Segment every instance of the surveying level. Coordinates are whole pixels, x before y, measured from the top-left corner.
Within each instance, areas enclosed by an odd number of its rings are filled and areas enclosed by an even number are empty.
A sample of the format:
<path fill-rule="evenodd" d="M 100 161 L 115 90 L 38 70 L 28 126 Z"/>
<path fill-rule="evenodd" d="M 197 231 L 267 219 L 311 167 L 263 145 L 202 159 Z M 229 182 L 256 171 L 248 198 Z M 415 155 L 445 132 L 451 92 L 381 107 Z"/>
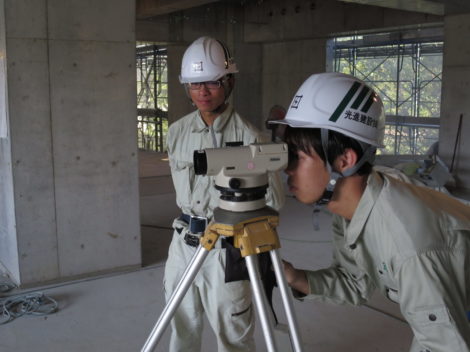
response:
<path fill-rule="evenodd" d="M 142 349 L 141 352 L 152 352 L 159 341 L 208 254 L 214 247 L 220 236 L 233 237 L 234 247 L 240 249 L 241 255 L 245 260 L 253 293 L 255 304 L 260 320 L 268 352 L 279 352 L 274 332 L 274 322 L 265 292 L 262 285 L 257 256 L 262 253 L 269 252 L 287 318 L 292 348 L 296 352 L 302 352 L 302 346 L 294 311 L 292 295 L 283 273 L 283 268 L 279 253 L 280 244 L 276 229 L 279 222 L 278 212 L 267 206 L 264 199 L 267 186 L 267 171 L 276 171 L 287 166 L 287 146 L 283 144 L 258 144 L 247 147 L 229 147 L 195 152 L 194 163 L 197 174 L 217 175 L 215 183 L 221 194 L 219 205 L 214 211 L 213 219 L 208 225 L 196 251 Z M 230 159 L 233 165 L 218 168 L 216 164 Z M 244 162 L 251 171 L 256 167 L 258 172 L 247 171 L 243 168 Z M 224 153 L 231 153 L 231 158 L 224 157 Z M 238 159 L 232 156 L 242 155 Z M 274 162 L 276 166 L 272 168 Z"/>

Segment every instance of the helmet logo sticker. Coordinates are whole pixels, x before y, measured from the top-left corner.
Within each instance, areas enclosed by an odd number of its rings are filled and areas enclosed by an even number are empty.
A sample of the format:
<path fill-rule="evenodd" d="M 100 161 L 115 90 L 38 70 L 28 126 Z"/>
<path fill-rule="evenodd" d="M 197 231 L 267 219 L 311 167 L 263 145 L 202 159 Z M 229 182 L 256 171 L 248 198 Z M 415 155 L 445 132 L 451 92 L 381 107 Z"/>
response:
<path fill-rule="evenodd" d="M 372 127 L 377 128 L 378 123 L 377 119 L 375 119 L 365 114 L 356 111 L 354 112 L 350 110 L 346 110 L 344 113 L 344 118 L 347 119 L 361 123 Z"/>
<path fill-rule="evenodd" d="M 291 109 L 292 108 L 298 109 L 300 102 L 303 96 L 304 95 L 296 95 L 293 100 L 291 105 Z"/>
<path fill-rule="evenodd" d="M 202 72 L 203 70 L 203 62 L 201 61 L 199 62 L 192 62 L 191 67 L 193 72 Z"/>
<path fill-rule="evenodd" d="M 367 114 L 371 106 L 376 99 L 376 95 L 371 89 L 364 85 L 356 98 L 348 108 L 348 106 L 352 101 L 354 96 L 359 89 L 361 85 L 359 82 L 354 82 L 353 84 L 329 119 L 329 121 L 336 122 L 339 118 L 341 116 L 346 119 L 361 123 L 371 127 L 377 128 L 378 120 L 373 118 Z M 358 109 L 365 100 L 365 102 L 360 110 Z M 369 95 L 369 96 L 366 100 L 365 98 Z"/>

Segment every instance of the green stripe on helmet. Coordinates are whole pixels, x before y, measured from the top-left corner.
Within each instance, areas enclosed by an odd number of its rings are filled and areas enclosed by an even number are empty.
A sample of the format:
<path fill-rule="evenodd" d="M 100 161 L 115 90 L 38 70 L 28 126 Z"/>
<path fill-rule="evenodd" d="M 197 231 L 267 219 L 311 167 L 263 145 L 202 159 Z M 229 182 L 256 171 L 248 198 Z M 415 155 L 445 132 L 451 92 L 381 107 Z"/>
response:
<path fill-rule="evenodd" d="M 346 94 L 334 112 L 329 119 L 329 121 L 336 122 L 339 117 L 351 100 L 352 98 L 359 88 L 361 84 L 358 82 L 354 82 L 352 86 Z"/>
<path fill-rule="evenodd" d="M 373 103 L 375 98 L 375 94 L 371 94 L 361 110 L 362 112 L 367 113 L 369 109 Z"/>
<path fill-rule="evenodd" d="M 361 103 L 370 90 L 367 86 L 364 86 L 359 94 L 356 99 L 351 106 L 352 109 L 356 109 L 357 110 Z"/>

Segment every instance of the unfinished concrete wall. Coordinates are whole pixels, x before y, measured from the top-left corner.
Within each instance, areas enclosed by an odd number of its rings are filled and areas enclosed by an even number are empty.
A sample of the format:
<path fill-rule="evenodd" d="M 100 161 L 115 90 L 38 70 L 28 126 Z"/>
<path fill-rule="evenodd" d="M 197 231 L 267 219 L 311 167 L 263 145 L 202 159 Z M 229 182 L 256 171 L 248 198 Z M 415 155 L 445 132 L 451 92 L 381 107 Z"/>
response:
<path fill-rule="evenodd" d="M 44 281 L 54 279 L 59 273 L 57 247 L 52 150 L 52 142 L 50 112 L 50 101 L 46 7 L 43 1 L 32 3 L 22 1 L 12 2 L 7 0 L 6 7 L 8 80 L 9 111 L 11 138 L 11 156 L 12 160 L 15 204 L 16 232 L 19 256 L 18 266 L 20 274 L 18 282 Z"/>
<path fill-rule="evenodd" d="M 468 138 L 470 132 L 470 13 L 461 15 L 449 16 L 445 17 L 445 35 L 443 65 L 443 78 L 441 108 L 441 125 L 439 139 L 439 154 L 449 167 L 454 160 L 453 173 L 456 179 L 456 187 L 466 189 L 466 193 L 470 196 L 470 142 Z M 463 115 L 459 140 L 457 141 L 460 114 Z"/>
<path fill-rule="evenodd" d="M 134 14 L 135 2 L 125 0 L 84 1 L 72 0 L 51 0 L 45 1 L 7 0 L 5 8 L 6 20 L 6 46 L 8 62 L 8 88 L 14 194 L 19 275 L 14 276 L 15 281 L 24 285 L 72 277 L 140 264 L 140 242 L 135 111 L 136 111 Z M 12 274 L 11 264 L 3 263 Z"/>
<path fill-rule="evenodd" d="M 269 1 L 250 3 L 245 8 L 245 21 L 244 25 L 245 41 L 250 42 L 274 42 L 327 37 L 344 32 L 352 32 L 358 30 L 367 30 L 438 22 L 442 22 L 442 17 L 391 9 L 382 7 L 362 5 L 328 0 L 318 0 L 314 1 L 304 0 L 293 2 L 289 0 L 273 0 Z"/>
<path fill-rule="evenodd" d="M 263 115 L 267 116 L 271 107 L 276 104 L 282 106 L 287 109 L 296 91 L 307 77 L 314 73 L 324 72 L 326 63 L 326 41 L 323 39 L 313 39 L 267 44 L 263 45 L 263 74 L 262 89 Z M 278 60 L 280 56 L 283 60 Z"/>
<path fill-rule="evenodd" d="M 4 0 L 0 0 L 0 258 L 2 258 L 0 268 L 8 272 L 13 277 L 19 277 L 18 252 L 14 206 L 13 176 L 11 158 L 11 142 L 8 115 L 8 99 L 7 72 L 6 63 L 7 59 L 6 54 L 6 32 L 4 6 Z"/>
<path fill-rule="evenodd" d="M 235 59 L 240 72 L 236 76 L 236 80 L 235 87 L 233 92 L 232 101 L 239 114 L 259 128 L 262 129 L 267 116 L 263 115 L 263 99 L 261 82 L 260 77 L 263 71 L 263 46 L 258 43 L 245 43 L 241 41 L 237 41 L 234 45 Z"/>
<path fill-rule="evenodd" d="M 264 122 L 268 116 L 263 115 L 262 89 L 261 80 L 263 73 L 263 43 L 247 43 L 244 39 L 244 33 L 245 13 L 243 8 L 237 7 L 226 11 L 229 18 L 227 29 L 227 37 L 240 72 L 236 76 L 236 82 L 232 99 L 234 105 L 240 115 L 262 130 L 264 129 Z"/>

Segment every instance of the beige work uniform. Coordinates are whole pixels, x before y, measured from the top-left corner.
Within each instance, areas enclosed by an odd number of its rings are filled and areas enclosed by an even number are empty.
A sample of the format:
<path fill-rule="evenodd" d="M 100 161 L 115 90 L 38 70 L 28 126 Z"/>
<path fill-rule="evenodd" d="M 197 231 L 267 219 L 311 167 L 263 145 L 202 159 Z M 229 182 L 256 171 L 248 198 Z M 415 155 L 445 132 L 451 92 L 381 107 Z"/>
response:
<path fill-rule="evenodd" d="M 251 289 L 248 280 L 225 283 L 225 249 L 221 248 L 219 239 L 215 249 L 210 251 L 172 320 L 172 332 L 170 344 L 170 352 L 200 351 L 201 343 L 203 312 L 205 312 L 217 339 L 218 351 L 254 351 L 254 314 L 251 304 Z M 243 142 L 243 146 L 255 142 L 260 142 L 258 130 L 239 116 L 230 105 L 215 121 L 212 126 L 206 126 L 198 110 L 185 116 L 170 126 L 167 137 L 167 145 L 173 181 L 176 191 L 177 204 L 184 214 L 210 218 L 218 204 L 220 193 L 214 186 L 214 176 L 195 175 L 193 163 L 193 151 L 206 148 L 223 147 L 229 142 Z M 188 225 L 177 217 L 172 225 L 175 229 L 166 264 L 164 281 L 166 298 L 168 300 L 197 249 L 184 242 L 184 236 L 188 231 Z M 272 173 L 266 198 L 269 205 L 278 210 L 284 202 L 284 196 L 279 175 Z"/>
<path fill-rule="evenodd" d="M 334 216 L 333 225 L 334 262 L 330 268 L 316 271 L 307 271 L 310 293 L 306 298 L 342 304 L 344 303 L 358 305 L 366 302 L 376 288 L 399 305 L 402 313 L 412 328 L 415 337 L 410 352 L 468 352 L 470 348 L 470 327 L 466 314 L 470 306 L 470 207 L 440 192 L 406 183 L 374 171 L 369 177 L 366 189 L 350 222 L 339 216 Z"/>

